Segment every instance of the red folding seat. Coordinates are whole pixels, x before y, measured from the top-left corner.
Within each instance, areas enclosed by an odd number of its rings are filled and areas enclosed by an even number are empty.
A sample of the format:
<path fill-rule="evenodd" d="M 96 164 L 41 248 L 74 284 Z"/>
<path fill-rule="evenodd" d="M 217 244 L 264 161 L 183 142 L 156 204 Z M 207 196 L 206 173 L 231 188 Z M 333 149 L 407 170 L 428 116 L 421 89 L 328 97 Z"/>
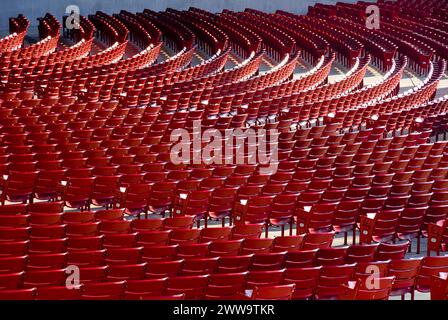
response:
<path fill-rule="evenodd" d="M 59 239 L 65 237 L 66 233 L 66 226 L 64 225 L 51 225 L 49 226 L 34 226 L 29 230 L 31 230 L 30 235 L 30 239 Z"/>
<path fill-rule="evenodd" d="M 337 248 L 322 248 L 317 251 L 314 262 L 316 266 L 323 265 L 321 266 L 334 265 L 340 265 L 344 263 L 344 259 L 347 253 L 347 247 L 339 247 Z"/>
<path fill-rule="evenodd" d="M 237 255 L 233 256 L 220 256 L 216 272 L 219 273 L 230 273 L 243 272 L 248 271 L 251 260 L 253 256 L 254 255 Z"/>
<path fill-rule="evenodd" d="M 65 185 L 62 185 L 62 198 L 65 205 L 71 208 L 76 208 L 82 210 L 89 210 L 91 201 L 91 196 L 93 189 L 94 182 L 94 178 L 69 178 Z"/>
<path fill-rule="evenodd" d="M 95 211 L 95 212 L 94 216 L 96 221 L 103 221 L 101 222 L 110 221 L 120 221 L 124 219 L 124 214 L 123 210 L 119 209 L 111 209 L 107 210 L 101 210 Z"/>
<path fill-rule="evenodd" d="M 65 169 L 60 169 L 60 165 L 57 165 L 53 168 L 48 167 L 46 168 L 39 168 L 43 170 L 41 170 L 38 175 L 35 186 L 34 191 L 34 197 L 41 200 L 45 200 L 56 199 L 57 195 L 58 188 L 61 181 L 65 180 Z M 54 164 L 58 164 L 58 161 L 55 161 Z M 50 164 L 48 161 L 47 163 L 49 166 Z"/>
<path fill-rule="evenodd" d="M 310 232 L 306 234 L 302 243 L 302 250 L 309 250 L 318 248 L 318 249 L 331 247 L 334 237 L 334 232 Z"/>
<path fill-rule="evenodd" d="M 410 246 L 410 242 L 408 241 L 404 241 L 406 242 L 396 243 L 397 244 L 380 243 L 377 249 L 375 260 L 382 261 L 388 260 L 390 259 L 394 260 L 395 259 L 404 259 L 405 255 L 407 251 Z"/>
<path fill-rule="evenodd" d="M 126 214 L 135 216 L 140 217 L 141 213 L 144 212 L 146 217 L 148 209 L 148 200 L 150 196 L 151 192 L 151 186 L 145 184 L 132 184 L 125 187 L 120 187 L 120 192 L 122 193 L 120 201 L 120 208 L 124 209 Z"/>
<path fill-rule="evenodd" d="M 306 233 L 310 229 L 318 231 L 331 231 L 333 218 L 338 204 L 326 203 L 318 203 L 320 204 L 315 204 L 310 207 L 305 207 L 304 209 L 298 208 L 296 213 L 297 225 L 297 234 Z"/>
<path fill-rule="evenodd" d="M 28 221 L 30 217 L 30 215 L 0 215 L 0 228 L 14 228 L 27 227 L 28 225 Z"/>
<path fill-rule="evenodd" d="M 191 228 L 194 222 L 196 216 L 182 215 L 180 216 L 169 217 L 164 220 L 164 228 L 165 230 L 172 229 L 170 230 L 178 229 L 182 229 Z"/>
<path fill-rule="evenodd" d="M 360 216 L 360 243 L 371 243 L 371 241 L 380 242 L 386 242 L 395 239 L 395 231 L 397 226 L 398 220 L 400 216 L 401 210 L 385 210 L 383 211 L 379 211 L 376 215 L 370 214 L 367 216 Z"/>
<path fill-rule="evenodd" d="M 274 238 L 274 241 L 273 246 L 271 250 L 273 252 L 280 252 L 294 250 L 299 250 L 302 245 L 303 240 L 304 236 L 303 235 L 300 235 L 296 236 L 278 236 Z"/>
<path fill-rule="evenodd" d="M 214 228 L 205 228 L 201 230 L 200 242 L 206 242 L 218 240 L 229 240 L 231 236 L 232 231 L 232 227 L 218 227 Z"/>
<path fill-rule="evenodd" d="M 148 246 L 161 245 L 165 245 L 169 244 L 170 237 L 171 233 L 171 230 L 150 230 L 148 231 L 145 230 L 141 231 L 136 234 L 136 242 L 138 246 L 142 246 L 144 247 Z"/>
<path fill-rule="evenodd" d="M 2 245 L 2 243 L 9 242 L 19 242 L 27 240 L 30 238 L 30 232 L 31 228 L 29 227 L 23 227 L 19 228 L 0 228 L 0 245 Z M 9 252 L 5 250 L 0 252 Z"/>
<path fill-rule="evenodd" d="M 142 258 L 142 253 L 143 247 L 134 247 L 132 248 L 111 248 L 107 249 L 105 261 L 107 265 L 115 265 L 136 264 L 141 262 Z"/>
<path fill-rule="evenodd" d="M 52 269 L 54 270 L 31 271 L 26 271 L 23 286 L 25 288 L 45 287 L 50 286 L 60 286 L 65 285 L 67 275 L 64 269 Z"/>
<path fill-rule="evenodd" d="M 85 211 L 81 212 L 75 211 L 68 211 L 62 214 L 62 221 L 67 224 L 69 225 L 87 223 L 91 222 L 95 222 L 95 213 L 91 211 Z"/>
<path fill-rule="evenodd" d="M 190 276 L 174 277 L 169 278 L 168 283 L 166 289 L 166 294 L 170 295 L 175 294 L 185 294 L 185 299 L 190 300 L 195 300 L 203 298 L 208 282 L 208 275 L 198 275 L 194 276 Z"/>
<path fill-rule="evenodd" d="M 232 233 L 231 238 L 234 239 L 258 238 L 261 236 L 262 230 L 264 225 L 260 223 L 255 223 L 257 224 L 247 224 L 235 225 L 232 230 Z"/>
<path fill-rule="evenodd" d="M 175 194 L 187 194 L 192 191 L 197 190 L 200 188 L 201 180 L 185 180 L 177 182 Z"/>
<path fill-rule="evenodd" d="M 35 288 L 31 288 L 27 289 L 7 290 L 0 290 L 0 300 L 33 300 L 35 297 L 37 289 Z"/>
<path fill-rule="evenodd" d="M 67 251 L 62 253 L 38 254 L 30 254 L 28 258 L 27 271 L 35 271 L 49 269 L 60 269 L 65 267 L 67 262 Z"/>
<path fill-rule="evenodd" d="M 238 240 L 213 240 L 210 245 L 209 250 L 209 255 L 212 256 L 227 256 L 238 255 L 240 251 L 243 242 L 242 238 Z"/>
<path fill-rule="evenodd" d="M 98 249 L 94 250 L 70 250 L 67 259 L 67 265 L 75 265 L 81 267 L 95 267 L 99 266 L 104 265 L 106 251 Z"/>
<path fill-rule="evenodd" d="M 281 270 L 267 271 L 253 271 L 249 272 L 248 277 L 247 275 L 246 289 L 253 289 L 256 287 L 269 286 L 273 286 L 282 284 L 284 277 L 285 269 L 279 269 Z"/>
<path fill-rule="evenodd" d="M 196 217 L 197 226 L 200 227 L 200 220 L 204 218 L 205 226 L 207 228 L 207 217 L 209 200 L 211 196 L 211 190 L 199 190 L 197 191 L 193 191 L 187 195 L 184 199 L 180 196 L 175 198 L 173 206 L 173 211 L 175 214 L 192 215 Z"/>
<path fill-rule="evenodd" d="M 243 243 L 241 249 L 241 254 L 262 253 L 267 253 L 270 251 L 273 244 L 273 239 L 267 238 L 246 238 Z"/>
<path fill-rule="evenodd" d="M 438 256 L 436 257 L 425 257 L 423 258 L 417 279 L 416 290 L 420 292 L 429 292 L 431 284 L 431 278 L 435 276 L 439 276 L 439 273 L 444 272 L 448 272 L 448 256 Z"/>
<path fill-rule="evenodd" d="M 44 226 L 61 225 L 62 223 L 63 214 L 61 213 L 31 213 L 29 219 L 29 227 Z"/>
<path fill-rule="evenodd" d="M 295 284 L 289 284 L 287 285 L 269 286 L 255 287 L 253 291 L 252 299 L 255 300 L 291 300 L 295 289 Z"/>
<path fill-rule="evenodd" d="M 181 275 L 185 276 L 204 275 L 210 274 L 214 273 L 217 267 L 219 257 L 212 257 L 210 258 L 202 258 L 186 259 L 181 268 Z"/>
<path fill-rule="evenodd" d="M 164 218 L 150 218 L 152 219 L 132 220 L 131 224 L 131 228 L 132 232 L 154 231 L 163 229 L 164 222 Z"/>
<path fill-rule="evenodd" d="M 156 261 L 151 261 L 147 264 L 145 276 L 147 278 L 156 279 L 154 278 L 170 277 L 179 275 L 181 268 L 184 263 L 184 259 L 178 260 Z"/>
<path fill-rule="evenodd" d="M 360 215 L 363 216 L 367 215 L 370 213 L 376 213 L 380 211 L 383 208 L 387 198 L 383 197 L 385 198 L 368 198 L 364 199 L 360 207 Z"/>
<path fill-rule="evenodd" d="M 348 232 L 352 230 L 353 236 L 353 243 L 355 243 L 356 227 L 356 222 L 358 218 L 358 210 L 363 200 L 355 200 L 351 201 L 345 200 L 339 203 L 333 217 L 332 225 L 334 230 L 338 233 L 344 232 L 344 245 L 347 245 Z"/>
<path fill-rule="evenodd" d="M 248 185 L 234 186 L 234 187 L 238 188 L 237 194 L 235 200 L 239 202 L 243 200 L 247 200 L 257 196 L 261 193 L 263 189 L 263 185 L 250 185 L 246 184 Z"/>
<path fill-rule="evenodd" d="M 445 180 L 435 180 L 433 185 L 432 187 L 432 191 L 437 193 L 438 192 L 443 192 L 448 191 L 448 180 L 444 179 Z"/>
<path fill-rule="evenodd" d="M 208 283 L 206 289 L 204 299 L 218 300 L 225 299 L 231 299 L 243 292 L 246 281 L 247 276 L 247 272 L 241 272 L 239 273 L 215 274 L 210 275 Z"/>
<path fill-rule="evenodd" d="M 85 223 L 67 223 L 65 233 L 66 236 L 70 238 L 77 237 L 81 237 L 94 236 L 98 235 L 100 226 L 100 222 L 87 222 Z"/>
<path fill-rule="evenodd" d="M 207 215 L 209 218 L 216 219 L 222 219 L 222 226 L 224 226 L 226 217 L 229 217 L 231 223 L 232 219 L 231 212 L 232 214 L 233 205 L 236 196 L 237 188 L 217 188 L 212 192 L 211 197 L 209 201 L 209 205 Z"/>
<path fill-rule="evenodd" d="M 430 200 L 432 196 L 432 193 L 416 193 L 412 192 L 411 196 L 408 202 L 408 207 L 415 208 L 417 208 L 428 207 Z"/>
<path fill-rule="evenodd" d="M 122 233 L 114 234 L 116 233 L 113 233 L 109 234 L 105 234 L 102 245 L 104 246 L 102 247 L 106 249 L 113 248 L 130 248 L 136 246 L 137 242 L 137 233 Z"/>
<path fill-rule="evenodd" d="M 1 183 L 1 187 L 3 191 L 0 200 L 3 206 L 5 201 L 14 202 L 18 202 L 27 203 L 29 200 L 31 203 L 36 180 L 39 172 L 34 171 L 32 172 L 12 172 L 8 175 L 4 175 Z"/>
<path fill-rule="evenodd" d="M 276 270 L 283 269 L 286 256 L 286 252 L 277 252 L 275 253 L 271 252 L 269 253 L 255 253 L 253 257 L 250 265 L 249 270 L 254 271 L 260 271 Z"/>
<path fill-rule="evenodd" d="M 295 214 L 296 206 L 296 202 L 297 198 L 296 195 L 290 194 L 280 194 L 274 198 L 269 216 L 269 224 L 276 226 L 281 226 L 281 235 L 284 236 L 284 228 L 286 224 L 290 224 L 290 234 L 292 234 L 292 229 L 293 215 Z"/>
<path fill-rule="evenodd" d="M 36 292 L 35 300 L 81 300 L 81 286 L 75 287 L 73 289 L 69 289 L 65 286 L 52 286 L 50 287 L 39 287 Z"/>
<path fill-rule="evenodd" d="M 0 291 L 5 290 L 14 290 L 22 288 L 25 271 L 21 271 L 23 272 L 11 273 L 4 273 L 0 274 Z"/>
<path fill-rule="evenodd" d="M 58 253 L 62 253 L 66 251 L 66 245 L 67 239 L 63 238 L 61 239 L 57 239 L 54 238 L 50 239 L 32 239 L 29 243 L 28 253 L 31 254 L 43 254 Z"/>
<path fill-rule="evenodd" d="M 419 170 L 415 170 L 413 173 L 412 178 L 412 182 L 425 182 L 431 180 L 430 177 L 432 170 L 428 169 L 421 169 Z"/>
<path fill-rule="evenodd" d="M 440 272 L 439 276 L 435 276 L 432 278 L 431 287 L 431 300 L 447 300 L 448 292 L 448 287 L 447 283 L 448 275 L 447 273 Z"/>
<path fill-rule="evenodd" d="M 223 187 L 228 188 L 239 188 L 245 184 L 246 184 L 247 180 L 248 180 L 249 176 L 241 176 L 233 174 L 225 179 Z M 254 189 L 259 188 L 261 188 L 257 186 L 254 186 Z"/>
<path fill-rule="evenodd" d="M 81 224 L 79 229 L 74 227 L 71 234 L 69 230 L 66 246 L 71 251 L 93 250 L 97 250 L 102 249 L 103 235 L 98 235 L 98 222 L 91 224 L 92 223 L 85 224 Z M 71 225 L 72 227 L 76 225 Z"/>
<path fill-rule="evenodd" d="M 18 273 L 24 270 L 27 263 L 28 256 L 24 255 L 20 256 L 2 257 L 0 257 L 0 274 Z"/>
<path fill-rule="evenodd" d="M 173 260 L 176 258 L 178 250 L 179 245 L 168 245 L 164 246 L 149 246 L 143 247 L 142 256 L 142 260 L 146 262 L 159 261 L 168 261 Z"/>
<path fill-rule="evenodd" d="M 436 192 L 438 193 L 433 193 L 429 205 L 432 206 L 440 206 L 447 205 L 448 203 L 448 192 Z"/>
<path fill-rule="evenodd" d="M 189 244 L 185 244 L 179 245 L 178 251 L 177 254 L 177 258 L 183 259 L 192 258 L 196 258 L 205 257 L 209 255 L 209 249 L 210 243 L 191 243 Z"/>
<path fill-rule="evenodd" d="M 159 279 L 130 280 L 127 281 L 123 299 L 128 300 L 139 300 L 152 299 L 158 296 L 162 296 L 163 293 L 166 287 L 167 281 L 168 278 L 161 278 Z"/>
<path fill-rule="evenodd" d="M 108 281 L 136 280 L 143 279 L 145 276 L 146 263 L 138 263 L 140 264 L 118 265 L 111 265 L 108 267 L 107 280 Z"/>
<path fill-rule="evenodd" d="M 119 166 L 115 166 L 109 165 L 111 166 L 100 166 L 102 167 L 95 166 L 92 171 L 92 175 L 97 176 L 113 176 L 117 173 Z"/>
<path fill-rule="evenodd" d="M 127 220 L 106 220 L 101 222 L 99 232 L 106 235 L 111 234 L 123 234 L 130 233 L 131 229 L 131 221 Z"/>
<path fill-rule="evenodd" d="M 389 269 L 390 260 L 386 260 L 384 261 L 377 261 L 359 262 L 356 264 L 356 268 L 355 272 L 354 279 L 363 279 L 367 281 L 371 280 L 372 278 L 372 274 L 379 277 L 384 277 L 386 276 Z"/>
<path fill-rule="evenodd" d="M 94 283 L 87 283 L 82 287 L 81 296 L 82 299 L 91 300 L 119 300 L 123 298 L 126 285 L 126 281 L 118 281 L 116 282 Z"/>
<path fill-rule="evenodd" d="M 396 238 L 403 240 L 411 240 L 417 237 L 417 252 L 421 251 L 420 250 L 420 244 L 421 230 L 425 215 L 426 215 L 427 207 L 422 207 L 418 208 L 405 208 L 400 217 L 397 224 L 396 233 Z"/>
<path fill-rule="evenodd" d="M 344 289 L 339 296 L 339 299 L 344 300 L 388 300 L 390 295 L 395 278 L 396 277 L 380 277 L 375 279 L 378 285 L 378 288 L 371 288 L 365 281 L 359 280 L 355 282 L 353 280 L 343 287 Z"/>
<path fill-rule="evenodd" d="M 187 244 L 198 243 L 200 238 L 201 233 L 201 229 L 173 229 L 170 235 L 170 244 Z"/>
<path fill-rule="evenodd" d="M 380 198 L 387 197 L 390 191 L 391 187 L 390 185 L 384 186 L 373 185 L 368 192 L 367 195 L 368 198 Z"/>
<path fill-rule="evenodd" d="M 208 190 L 212 191 L 218 188 L 224 187 L 224 183 L 226 182 L 226 178 L 222 177 L 209 177 L 204 179 L 199 182 L 199 190 Z M 187 192 L 177 192 L 180 193 L 187 193 L 195 190 L 190 190 Z M 237 188 L 235 187 L 228 187 L 231 188 Z"/>
<path fill-rule="evenodd" d="M 297 205 L 298 208 L 302 208 L 309 207 L 319 202 L 322 196 L 323 192 L 324 191 L 311 192 L 313 191 L 306 191 L 304 192 L 299 194 Z"/>
<path fill-rule="evenodd" d="M 414 298 L 414 293 L 417 277 L 418 276 L 422 261 L 421 257 L 420 259 L 402 259 L 392 260 L 390 263 L 388 273 L 389 276 L 395 276 L 395 280 L 392 287 L 391 296 L 401 296 L 404 301 L 404 299 L 406 294 L 410 292 L 412 301 Z"/>
<path fill-rule="evenodd" d="M 154 183 L 152 187 L 152 191 L 148 200 L 149 206 L 149 210 L 152 212 L 163 215 L 167 211 L 171 211 L 171 207 L 174 200 L 176 190 L 177 186 L 176 182 L 170 181 L 165 181 L 159 182 Z"/>
<path fill-rule="evenodd" d="M 92 192 L 91 200 L 93 205 L 105 207 L 106 209 L 115 207 L 117 202 L 119 186 L 120 176 L 99 176 L 95 178 L 94 186 Z"/>
<path fill-rule="evenodd" d="M 347 283 L 352 279 L 354 274 L 356 265 L 354 264 L 330 266 L 324 266 L 321 270 L 319 278 L 317 287 L 315 293 L 315 298 L 318 300 L 333 300 L 338 298 L 340 293 L 340 286 Z"/>
<path fill-rule="evenodd" d="M 232 175 L 236 167 L 236 166 L 231 165 L 228 165 L 224 166 L 220 166 L 213 168 L 213 171 L 212 176 L 215 177 L 224 177 L 226 178 Z"/>
<path fill-rule="evenodd" d="M 284 283 L 289 284 L 295 284 L 295 288 L 292 297 L 293 300 L 308 300 L 313 299 L 315 290 L 317 286 L 320 273 L 322 267 L 312 267 L 308 268 L 290 268 L 286 269 L 284 279 Z"/>
<path fill-rule="evenodd" d="M 10 204 L 6 205 L 0 206 L 0 215 L 19 215 L 26 214 L 27 212 L 27 205 L 23 204 Z"/>
<path fill-rule="evenodd" d="M 270 213 L 272 208 L 272 203 L 275 196 L 259 196 L 251 198 L 245 202 L 240 203 L 236 202 L 233 213 L 233 217 L 236 224 L 242 224 L 246 222 L 251 223 L 264 223 L 266 226 L 265 231 L 266 237 L 268 234 L 268 229 L 267 224 Z"/>
<path fill-rule="evenodd" d="M 348 247 L 347 250 L 345 259 L 346 263 L 367 262 L 372 261 L 375 259 L 377 250 L 378 248 L 378 244 L 366 244 L 362 245 L 353 245 Z"/>

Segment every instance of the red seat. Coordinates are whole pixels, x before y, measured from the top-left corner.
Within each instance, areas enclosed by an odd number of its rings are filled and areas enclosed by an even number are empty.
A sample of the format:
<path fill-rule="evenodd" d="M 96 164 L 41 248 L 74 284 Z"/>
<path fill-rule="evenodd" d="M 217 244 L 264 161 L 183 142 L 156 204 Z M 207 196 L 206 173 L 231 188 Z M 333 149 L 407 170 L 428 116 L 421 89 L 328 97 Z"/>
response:
<path fill-rule="evenodd" d="M 424 257 L 421 266 L 417 279 L 416 289 L 420 292 L 429 292 L 431 284 L 431 276 L 438 276 L 440 272 L 448 272 L 448 256 L 441 256 L 439 257 Z"/>
<path fill-rule="evenodd" d="M 284 274 L 285 270 L 280 268 L 279 270 L 269 271 L 253 271 L 249 272 L 247 279 L 246 286 L 247 289 L 254 289 L 255 287 L 268 286 L 274 286 L 282 284 L 284 278 Z"/>
<path fill-rule="evenodd" d="M 392 296 L 399 295 L 404 299 L 406 293 L 410 293 L 412 301 L 414 298 L 414 293 L 417 277 L 419 273 L 422 261 L 422 259 L 400 259 L 398 260 L 393 260 L 390 262 L 388 274 L 390 276 L 395 276 L 395 280 L 393 284 L 391 294 Z"/>
<path fill-rule="evenodd" d="M 167 278 L 161 278 L 159 279 L 131 280 L 127 281 L 125 290 L 124 295 L 124 300 L 144 300 L 147 298 L 151 299 L 158 296 L 162 296 L 166 286 Z"/>
<path fill-rule="evenodd" d="M 290 285 L 269 286 L 255 287 L 252 297 L 253 300 L 291 300 L 293 293 L 295 289 L 295 284 L 288 284 Z"/>
<path fill-rule="evenodd" d="M 76 287 L 72 289 L 69 289 L 65 286 L 57 287 L 51 286 L 53 287 L 41 287 L 37 289 L 36 296 L 36 300 L 80 300 L 81 298 L 82 287 L 80 286 Z"/>
<path fill-rule="evenodd" d="M 308 300 L 313 298 L 315 290 L 317 286 L 320 273 L 322 267 L 312 267 L 308 268 L 287 268 L 285 275 L 284 282 L 288 284 L 291 283 L 295 284 L 295 288 L 292 297 L 293 300 Z"/>
<path fill-rule="evenodd" d="M 208 275 L 199 275 L 195 276 L 173 277 L 169 278 L 166 290 L 166 293 L 170 295 L 175 294 L 185 294 L 185 299 L 199 299 L 204 296 L 206 287 L 208 282 Z"/>
<path fill-rule="evenodd" d="M 246 281 L 247 276 L 247 272 L 243 272 L 239 273 L 214 274 L 210 275 L 208 284 L 206 289 L 204 298 L 216 300 L 217 299 L 230 299 L 238 294 L 243 292 Z"/>
<path fill-rule="evenodd" d="M 126 283 L 125 281 L 116 281 L 118 282 L 96 283 L 90 283 L 86 284 L 82 287 L 81 296 L 82 299 L 93 300 L 118 300 L 123 298 L 125 289 Z"/>
<path fill-rule="evenodd" d="M 36 294 L 36 288 L 30 288 L 28 289 L 7 290 L 0 290 L 0 300 L 33 300 Z"/>
<path fill-rule="evenodd" d="M 371 288 L 363 281 L 351 282 L 346 286 L 343 287 L 344 289 L 339 297 L 342 300 L 388 300 L 395 278 L 396 277 L 381 277 L 374 280 L 378 282 L 378 287 Z"/>
<path fill-rule="evenodd" d="M 447 284 L 448 274 L 443 272 L 438 275 L 440 276 L 435 276 L 432 278 L 431 287 L 431 300 L 447 300 L 448 292 L 448 286 Z"/>

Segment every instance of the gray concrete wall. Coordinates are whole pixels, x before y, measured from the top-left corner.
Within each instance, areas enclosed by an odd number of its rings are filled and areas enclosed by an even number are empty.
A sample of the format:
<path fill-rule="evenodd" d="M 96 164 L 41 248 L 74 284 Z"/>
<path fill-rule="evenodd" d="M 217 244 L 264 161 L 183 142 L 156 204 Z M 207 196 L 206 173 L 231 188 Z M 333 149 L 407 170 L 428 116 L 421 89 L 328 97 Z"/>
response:
<path fill-rule="evenodd" d="M 219 12 L 225 9 L 236 10 L 242 10 L 247 7 L 253 8 L 268 12 L 272 12 L 279 9 L 297 13 L 306 13 L 308 6 L 317 2 L 334 4 L 337 1 L 327 0 L 270 0 L 189 0 L 85 0 L 0 0 L 0 30 L 8 30 L 8 18 L 21 13 L 28 17 L 33 25 L 37 24 L 36 18 L 43 16 L 46 12 L 50 12 L 60 19 L 65 13 L 67 6 L 72 5 L 77 5 L 80 9 L 82 15 L 90 14 L 100 10 L 110 13 L 118 12 L 119 10 L 124 9 L 133 12 L 140 11 L 147 8 L 157 11 L 164 10 L 169 7 L 181 10 L 187 9 L 191 6 L 199 7 L 212 12 Z M 356 2 L 356 0 L 343 0 L 346 2 Z"/>

